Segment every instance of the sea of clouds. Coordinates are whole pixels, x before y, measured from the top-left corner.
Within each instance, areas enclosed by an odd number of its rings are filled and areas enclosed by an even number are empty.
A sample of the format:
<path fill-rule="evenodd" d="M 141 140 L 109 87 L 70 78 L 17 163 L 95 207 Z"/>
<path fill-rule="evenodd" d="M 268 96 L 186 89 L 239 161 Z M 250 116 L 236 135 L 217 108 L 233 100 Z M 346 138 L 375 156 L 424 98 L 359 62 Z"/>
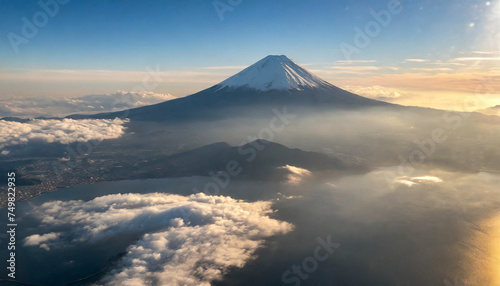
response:
<path fill-rule="evenodd" d="M 143 234 L 136 242 L 129 246 L 125 255 L 118 263 L 98 284 L 105 285 L 210 285 L 210 281 L 221 279 L 226 271 L 231 267 L 242 267 L 250 260 L 254 258 L 253 253 L 262 245 L 264 238 L 289 232 L 294 228 L 291 224 L 270 218 L 272 202 L 263 201 L 247 202 L 222 196 L 209 196 L 202 193 L 185 196 L 159 193 L 141 194 L 130 193 L 101 196 L 89 201 L 76 200 L 47 202 L 32 209 L 32 216 L 40 219 L 40 229 L 45 229 L 45 233 L 32 234 L 24 239 L 24 247 L 39 247 L 48 251 L 59 249 L 73 245 L 90 245 L 106 239 L 117 238 L 132 233 L 139 233 Z"/>
<path fill-rule="evenodd" d="M 441 285 L 445 279 L 464 282 L 473 269 L 459 261 L 477 261 L 487 273 L 497 257 L 488 244 L 496 241 L 492 231 L 485 223 L 498 214 L 500 176 L 484 172 L 467 174 L 434 169 L 424 169 L 401 175 L 397 173 L 399 166 L 378 169 L 362 175 L 319 178 L 317 174 L 289 165 L 281 168 L 289 170 L 291 176 L 280 184 L 252 184 L 235 180 L 229 188 L 239 199 L 222 196 L 166 194 L 162 189 L 188 194 L 194 185 L 203 185 L 205 181 L 194 179 L 166 179 L 135 182 L 113 182 L 91 187 L 62 190 L 42 196 L 26 204 L 21 212 L 24 226 L 19 235 L 19 254 L 28 259 L 30 283 L 53 285 L 88 277 L 102 270 L 101 276 L 95 276 L 95 285 L 209 285 L 217 280 L 228 279 L 221 283 L 239 284 L 280 285 L 284 271 L 310 256 L 316 245 L 317 238 L 331 236 L 332 242 L 340 243 L 342 247 L 305 280 L 303 284 L 322 285 L 344 280 L 353 285 L 396 285 L 398 281 L 411 281 L 418 285 Z M 471 285 L 492 285 L 490 276 L 476 275 Z M 263 195 L 250 199 L 260 189 L 264 190 Z M 53 270 L 47 263 L 61 266 Z M 64 276 L 66 272 L 73 273 L 71 277 Z"/>
<path fill-rule="evenodd" d="M 117 91 L 110 94 L 97 94 L 89 95 L 73 98 L 65 98 L 61 99 L 55 98 L 7 98 L 0 101 L 0 118 L 5 117 L 25 117 L 30 118 L 44 116 L 52 117 L 53 116 L 65 116 L 71 114 L 82 113 L 86 114 L 112 111 L 116 111 L 154 104 L 177 98 L 170 94 L 164 94 L 151 92 L 121 91 Z"/>
<path fill-rule="evenodd" d="M 52 119 L 48 120 L 36 119 L 28 121 L 24 123 L 11 121 L 0 120 L 0 151 L 3 156 L 10 152 L 4 148 L 15 145 L 22 145 L 35 142 L 69 144 L 75 142 L 85 142 L 93 140 L 100 141 L 106 139 L 110 139 L 117 138 L 123 135 L 125 131 L 125 127 L 123 124 L 128 121 L 116 118 L 112 120 L 102 119 L 96 120 L 86 119 L 82 120 L 64 119 L 60 120 Z"/>

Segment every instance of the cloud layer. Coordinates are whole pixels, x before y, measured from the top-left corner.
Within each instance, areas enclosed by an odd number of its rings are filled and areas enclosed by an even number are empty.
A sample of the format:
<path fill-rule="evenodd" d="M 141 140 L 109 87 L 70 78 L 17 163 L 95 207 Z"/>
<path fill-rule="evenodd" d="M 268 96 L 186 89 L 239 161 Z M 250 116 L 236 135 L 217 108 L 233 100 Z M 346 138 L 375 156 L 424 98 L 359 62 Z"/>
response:
<path fill-rule="evenodd" d="M 37 246 L 37 245 L 44 249 L 49 250 L 49 246 L 44 242 L 47 242 L 59 238 L 60 234 L 61 233 L 52 232 L 41 235 L 38 234 L 32 235 L 26 238 L 24 244 L 26 246 Z"/>
<path fill-rule="evenodd" d="M 303 168 L 287 165 L 279 168 L 285 170 L 288 172 L 287 179 L 287 184 L 296 185 L 300 184 L 305 178 L 310 177 L 312 173 L 308 170 Z"/>
<path fill-rule="evenodd" d="M 32 142 L 55 143 L 68 144 L 75 142 L 85 142 L 93 140 L 98 140 L 111 139 L 120 137 L 124 132 L 125 128 L 123 125 L 126 121 L 117 118 L 113 120 L 75 120 L 71 119 L 55 120 L 31 120 L 25 123 L 0 120 L 0 149 L 4 155 L 9 153 L 3 149 L 9 146 L 25 144 Z"/>
<path fill-rule="evenodd" d="M 391 101 L 400 97 L 403 92 L 395 89 L 383 87 L 381 86 L 375 85 L 373 86 L 345 86 L 344 88 L 349 91 L 356 94 L 376 99 L 380 100 Z"/>
<path fill-rule="evenodd" d="M 46 229 L 67 227 L 65 232 L 30 235 L 24 239 L 25 246 L 38 246 L 47 250 L 82 243 L 94 243 L 102 239 L 118 237 L 128 233 L 147 233 L 128 249 L 126 254 L 117 265 L 98 284 L 112 285 L 209 285 L 210 281 L 220 279 L 229 267 L 243 267 L 266 237 L 289 232 L 293 228 L 290 224 L 272 219 L 268 216 L 271 212 L 271 202 L 258 201 L 250 203 L 221 196 L 210 196 L 200 193 L 188 197 L 168 194 L 153 193 L 151 194 L 121 194 L 98 197 L 86 202 L 77 200 L 48 202 L 33 209 L 33 216 L 41 218 L 42 227 Z"/>
<path fill-rule="evenodd" d="M 54 116 L 61 116 L 78 113 L 91 113 L 122 110 L 132 108 L 159 103 L 176 98 L 169 94 L 162 94 L 150 92 L 136 92 L 118 91 L 112 94 L 96 94 L 73 98 L 55 99 L 46 98 L 26 99 L 17 99 L 7 98 L 0 102 L 0 117 L 12 116 L 25 117 Z"/>
<path fill-rule="evenodd" d="M 405 186 L 412 187 L 413 185 L 422 184 L 428 184 L 439 183 L 443 181 L 439 178 L 434 176 L 429 176 L 425 176 L 413 177 L 403 176 L 395 179 L 393 183 L 398 184 L 407 185 Z"/>

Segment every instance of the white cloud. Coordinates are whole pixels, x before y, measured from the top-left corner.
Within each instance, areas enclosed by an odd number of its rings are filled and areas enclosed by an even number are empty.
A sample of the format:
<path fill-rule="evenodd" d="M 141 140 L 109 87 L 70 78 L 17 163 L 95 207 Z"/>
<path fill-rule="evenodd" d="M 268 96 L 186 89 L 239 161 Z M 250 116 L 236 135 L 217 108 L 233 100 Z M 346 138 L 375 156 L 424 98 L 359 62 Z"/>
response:
<path fill-rule="evenodd" d="M 155 81 L 165 83 L 177 83 L 181 82 L 186 83 L 214 83 L 221 80 L 221 76 L 227 75 L 208 71 L 199 72 L 191 71 L 160 71 L 157 65 L 156 70 L 144 71 L 129 71 L 107 70 L 55 70 L 33 69 L 4 69 L 1 80 L 13 82 L 19 81 L 24 82 L 28 81 L 31 82 L 39 81 L 48 82 L 97 82 L 140 83 L 149 78 L 151 84 Z"/>
<path fill-rule="evenodd" d="M 395 184 L 407 185 L 405 186 L 411 187 L 414 185 L 420 184 L 439 183 L 443 180 L 439 178 L 434 176 L 426 176 L 412 177 L 402 176 L 404 177 L 399 177 L 394 180 Z"/>
<path fill-rule="evenodd" d="M 46 242 L 57 239 L 62 234 L 60 233 L 51 232 L 46 234 L 41 235 L 37 234 L 32 235 L 25 238 L 24 243 L 25 246 L 34 246 L 38 245 L 42 248 L 48 250 L 50 249 Z"/>
<path fill-rule="evenodd" d="M 470 53 L 474 54 L 487 55 L 500 55 L 500 51 L 470 51 Z"/>
<path fill-rule="evenodd" d="M 147 233 L 138 241 L 129 247 L 126 254 L 114 269 L 109 272 L 98 285 L 149 285 L 152 280 L 159 285 L 209 285 L 210 281 L 220 279 L 230 267 L 243 267 L 248 260 L 253 258 L 254 252 L 262 243 L 265 237 L 289 232 L 293 228 L 290 224 L 272 219 L 268 216 L 272 211 L 270 202 L 246 202 L 222 196 L 210 196 L 200 193 L 188 197 L 169 194 L 154 193 L 150 194 L 120 194 L 98 197 L 90 201 L 53 201 L 34 208 L 32 216 L 41 218 L 43 228 L 67 226 L 67 230 L 55 239 L 44 243 L 48 247 L 62 247 L 79 243 L 92 243 L 104 238 L 117 237 L 125 233 Z M 196 223 L 192 223 L 188 218 L 195 218 Z"/>
<path fill-rule="evenodd" d="M 296 196 L 292 195 L 287 195 L 283 194 L 280 192 L 278 192 L 275 199 L 277 201 L 281 200 L 285 200 L 300 199 L 304 197 L 301 195 Z"/>
<path fill-rule="evenodd" d="M 92 113 L 123 110 L 162 102 L 177 98 L 169 94 L 162 94 L 144 91 L 145 92 L 135 91 L 118 91 L 112 94 L 106 94 L 88 95 L 74 98 L 54 99 L 47 98 L 25 99 L 9 99 L 7 98 L 0 102 L 0 117 L 10 116 L 27 117 L 50 116 L 60 116 L 78 113 Z"/>
<path fill-rule="evenodd" d="M 123 134 L 125 128 L 123 125 L 126 121 L 117 118 L 113 120 L 99 119 L 101 120 L 92 120 L 88 119 L 82 120 L 65 119 L 61 120 L 44 120 L 36 119 L 23 123 L 10 121 L 0 120 L 0 150 L 8 146 L 37 142 L 52 143 L 57 142 L 63 144 L 69 144 L 75 142 L 85 142 L 93 140 L 100 141 L 106 139 L 118 138 Z"/>
<path fill-rule="evenodd" d="M 338 60 L 337 63 L 340 64 L 353 64 L 362 63 L 360 64 L 365 63 L 374 63 L 378 61 L 374 60 Z"/>
<path fill-rule="evenodd" d="M 289 165 L 285 165 L 287 166 L 280 167 L 280 169 L 284 169 L 288 171 L 289 173 L 287 176 L 288 181 L 287 182 L 288 184 L 295 185 L 299 184 L 302 180 L 310 176 L 312 174 L 309 170 Z"/>
<path fill-rule="evenodd" d="M 453 60 L 460 61 L 499 61 L 500 59 L 500 57 L 458 57 L 460 58 L 456 58 Z"/>
<path fill-rule="evenodd" d="M 247 66 L 213 66 L 211 67 L 200 67 L 200 69 L 211 70 L 241 70 L 247 68 Z"/>
<path fill-rule="evenodd" d="M 427 59 L 405 59 L 406 62 L 413 62 L 422 63 L 429 62 L 429 60 Z"/>
<path fill-rule="evenodd" d="M 353 93 L 371 98 L 377 99 L 386 100 L 396 99 L 402 96 L 403 92 L 392 88 L 388 88 L 376 85 L 372 86 L 346 86 L 343 88 Z"/>
<path fill-rule="evenodd" d="M 348 72 L 353 71 L 351 72 L 366 71 L 375 71 L 383 69 L 383 68 L 376 66 L 332 66 L 331 69 L 335 70 L 339 70 L 343 72 Z"/>
<path fill-rule="evenodd" d="M 430 72 L 449 72 L 454 71 L 454 69 L 448 68 L 411 68 L 412 71 Z"/>

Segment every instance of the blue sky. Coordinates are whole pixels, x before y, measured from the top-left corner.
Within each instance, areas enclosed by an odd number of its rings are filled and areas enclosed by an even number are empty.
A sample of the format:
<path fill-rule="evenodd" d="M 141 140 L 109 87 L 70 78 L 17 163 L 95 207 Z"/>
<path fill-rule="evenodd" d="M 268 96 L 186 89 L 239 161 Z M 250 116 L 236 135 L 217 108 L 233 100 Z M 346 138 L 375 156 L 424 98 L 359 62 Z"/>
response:
<path fill-rule="evenodd" d="M 359 53 L 353 54 L 348 67 L 363 66 L 395 68 L 366 74 L 345 73 L 335 76 L 330 68 L 346 58 L 340 49 L 342 43 L 353 44 L 356 26 L 362 29 L 373 19 L 371 11 L 387 10 L 389 1 L 308 1 L 286 0 L 277 1 L 253 0 L 234 1 L 222 0 L 216 3 L 236 4 L 220 18 L 212 1 L 69 1 L 66 5 L 58 4 L 59 11 L 46 22 L 28 42 L 19 44 L 17 54 L 9 38 L 9 33 L 22 36 L 23 16 L 32 22 L 34 16 L 44 9 L 35 1 L 14 0 L 8 1 L 2 0 L 0 12 L 0 83 L 4 83 L 0 91 L 0 97 L 9 94 L 17 96 L 48 96 L 49 94 L 75 96 L 94 92 L 103 93 L 130 88 L 130 82 L 140 82 L 147 67 L 160 70 L 173 80 L 160 83 L 157 91 L 181 96 L 212 85 L 269 54 L 284 54 L 334 83 L 342 86 L 351 85 L 350 80 L 399 73 L 408 68 L 431 68 L 419 66 L 424 62 L 409 62 L 405 59 L 422 59 L 443 64 L 453 62 L 458 58 L 471 58 L 498 57 L 498 41 L 490 39 L 492 22 L 498 15 L 498 0 L 488 1 L 459 0 L 453 1 L 401 1 L 403 12 L 391 16 L 391 20 Z M 77 78 L 58 77 L 53 78 L 43 73 L 48 70 L 52 72 L 109 71 L 109 81 L 81 75 Z M 488 66 L 481 65 L 482 70 L 492 68 L 491 59 Z M 369 86 L 374 84 L 369 81 L 360 85 Z M 52 84 L 43 83 L 48 77 Z M 455 71 L 458 65 L 450 65 Z M 53 1 L 41 0 L 46 4 Z M 366 71 L 371 69 L 360 67 Z"/>

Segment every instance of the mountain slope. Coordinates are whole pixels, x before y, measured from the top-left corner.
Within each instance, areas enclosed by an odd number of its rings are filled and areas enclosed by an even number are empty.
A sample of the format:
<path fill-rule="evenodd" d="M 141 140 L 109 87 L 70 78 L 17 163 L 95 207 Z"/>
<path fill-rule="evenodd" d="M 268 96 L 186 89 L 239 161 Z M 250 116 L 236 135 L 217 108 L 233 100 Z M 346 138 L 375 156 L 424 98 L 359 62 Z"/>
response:
<path fill-rule="evenodd" d="M 278 108 L 286 106 L 299 110 L 303 108 L 318 108 L 322 109 L 341 108 L 346 109 L 376 106 L 386 106 L 391 104 L 366 98 L 349 92 L 334 86 L 314 75 L 296 64 L 285 56 L 269 56 L 224 81 L 207 89 L 186 97 L 176 99 L 153 105 L 117 112 L 88 115 L 77 115 L 67 116 L 71 118 L 104 118 L 127 117 L 133 120 L 155 121 L 199 119 L 209 119 L 233 116 L 249 110 L 258 112 L 260 108 L 267 112 L 274 107 Z"/>

